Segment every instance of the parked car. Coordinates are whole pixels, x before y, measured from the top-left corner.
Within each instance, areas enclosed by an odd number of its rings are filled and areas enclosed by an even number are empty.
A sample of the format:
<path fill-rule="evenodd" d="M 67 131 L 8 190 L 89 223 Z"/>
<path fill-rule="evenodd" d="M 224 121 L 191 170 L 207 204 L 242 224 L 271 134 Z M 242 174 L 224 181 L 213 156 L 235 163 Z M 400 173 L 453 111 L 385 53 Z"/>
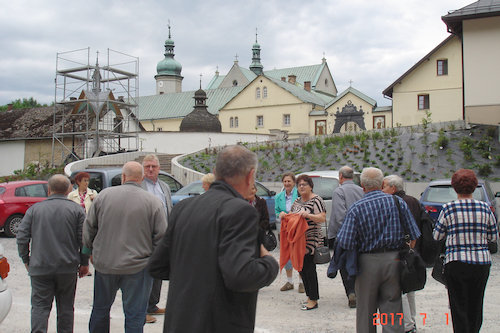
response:
<path fill-rule="evenodd" d="M 4 320 L 7 315 L 8 314 L 12 304 L 12 296 L 11 292 L 8 288 L 7 284 L 5 280 L 10 270 L 10 267 L 6 257 L 4 257 L 4 248 L 0 243 L 0 324 Z"/>
<path fill-rule="evenodd" d="M 113 186 L 121 185 L 121 178 L 122 168 L 118 167 L 110 167 L 108 168 L 100 168 L 88 169 L 80 170 L 72 172 L 70 178 L 73 179 L 80 172 L 86 172 L 90 174 L 89 188 L 93 189 L 99 192 L 105 188 Z M 181 183 L 175 179 L 172 175 L 164 171 L 160 171 L 159 178 L 161 180 L 168 184 L 170 188 L 172 194 L 176 192 L 183 187 Z"/>
<path fill-rule="evenodd" d="M 295 176 L 297 177 L 304 174 L 309 176 L 312 180 L 314 185 L 313 192 L 318 195 L 322 198 L 325 204 L 326 208 L 326 223 L 328 223 L 330 218 L 331 213 L 332 199 L 333 192 L 339 185 L 339 172 L 335 170 L 325 170 L 323 171 L 309 171 L 298 174 Z M 360 183 L 360 173 L 355 171 L 353 180 L 358 186 Z M 326 225 L 323 225 L 323 236 L 326 237 L 327 236 L 326 229 Z"/>
<path fill-rule="evenodd" d="M 445 180 L 438 180 L 430 182 L 426 189 L 424 191 L 421 196 L 420 201 L 431 217 L 436 221 L 442 209 L 443 204 L 453 201 L 457 199 L 457 194 L 451 185 L 451 179 L 447 179 Z M 477 200 L 486 202 L 489 205 L 498 222 L 498 213 L 496 197 L 500 197 L 500 192 L 495 193 L 494 195 L 488 182 L 483 180 L 478 180 L 478 184 L 476 189 L 473 194 L 473 198 Z"/>
<path fill-rule="evenodd" d="M 17 233 L 17 230 L 22 219 L 29 207 L 38 202 L 45 200 L 47 197 L 48 190 L 47 181 L 29 180 L 24 181 L 16 181 L 5 183 L 0 183 L 0 228 L 2 228 L 6 236 L 11 237 L 15 237 Z"/>
<path fill-rule="evenodd" d="M 271 191 L 262 184 L 258 182 L 256 182 L 257 191 L 256 195 L 266 200 L 267 205 L 269 214 L 270 222 L 271 226 L 273 227 L 276 221 L 275 210 L 274 196 L 276 195 L 276 191 Z M 199 195 L 205 192 L 202 186 L 202 181 L 196 181 L 187 185 L 181 189 L 176 193 L 172 195 L 172 202 L 174 206 L 177 203 L 182 200 L 195 195 Z"/>

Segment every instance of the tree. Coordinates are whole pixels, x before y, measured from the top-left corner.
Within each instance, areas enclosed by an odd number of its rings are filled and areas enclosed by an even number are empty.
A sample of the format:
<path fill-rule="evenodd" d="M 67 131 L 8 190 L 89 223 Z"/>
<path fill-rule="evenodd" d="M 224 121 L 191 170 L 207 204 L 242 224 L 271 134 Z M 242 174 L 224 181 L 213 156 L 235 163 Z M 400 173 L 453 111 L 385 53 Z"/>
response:
<path fill-rule="evenodd" d="M 32 97 L 28 98 L 18 99 L 16 100 L 11 102 L 13 110 L 14 109 L 31 108 L 36 107 L 46 107 L 47 105 L 48 104 L 43 104 L 43 105 L 39 103 Z M 0 111 L 4 111 L 8 109 L 8 103 L 7 105 L 1 106 L 0 107 Z"/>

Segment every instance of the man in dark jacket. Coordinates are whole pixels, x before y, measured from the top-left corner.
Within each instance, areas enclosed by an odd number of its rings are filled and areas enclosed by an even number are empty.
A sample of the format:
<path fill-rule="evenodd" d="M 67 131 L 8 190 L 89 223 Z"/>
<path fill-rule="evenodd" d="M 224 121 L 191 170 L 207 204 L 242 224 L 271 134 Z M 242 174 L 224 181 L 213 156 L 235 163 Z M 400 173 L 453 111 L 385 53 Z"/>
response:
<path fill-rule="evenodd" d="M 382 191 L 385 193 L 395 195 L 401 197 L 406 203 L 420 231 L 422 232 L 422 224 L 420 218 L 422 208 L 419 200 L 405 193 L 404 188 L 403 179 L 395 174 L 384 177 Z M 416 313 L 415 292 L 409 292 L 402 295 L 403 315 L 404 320 L 405 332 L 416 332 Z M 420 253 L 421 239 L 419 238 L 416 243 L 415 249 Z"/>
<path fill-rule="evenodd" d="M 31 312 L 31 324 L 32 332 L 47 332 L 48 320 L 54 298 L 57 306 L 57 332 L 72 332 L 74 321 L 74 302 L 77 278 L 77 271 L 80 277 L 87 275 L 88 271 L 88 256 L 82 254 L 82 227 L 85 217 L 84 210 L 76 203 L 65 198 L 70 191 L 70 181 L 65 175 L 53 175 L 48 182 L 48 199 L 34 205 L 28 209 L 19 227 L 17 235 L 17 242 L 19 254 L 29 273 L 31 280 L 32 291 L 31 298 L 32 307 Z"/>
<path fill-rule="evenodd" d="M 150 261 L 150 272 L 153 277 L 170 280 L 164 328 L 164 332 L 253 332 L 255 323 L 257 296 L 259 289 L 272 283 L 278 272 L 278 263 L 258 241 L 258 212 L 243 199 L 249 196 L 254 183 L 257 164 L 256 155 L 242 146 L 230 146 L 220 152 L 217 159 L 215 172 L 217 179 L 205 194 L 184 200 L 175 205 L 170 217 L 167 232 Z"/>

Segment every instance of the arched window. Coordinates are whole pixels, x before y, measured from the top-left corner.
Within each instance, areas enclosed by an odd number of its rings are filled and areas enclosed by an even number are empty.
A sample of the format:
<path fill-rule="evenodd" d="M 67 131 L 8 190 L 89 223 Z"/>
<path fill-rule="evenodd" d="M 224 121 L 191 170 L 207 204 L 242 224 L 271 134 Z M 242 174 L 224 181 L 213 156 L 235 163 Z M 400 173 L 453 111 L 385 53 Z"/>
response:
<path fill-rule="evenodd" d="M 234 120 L 234 127 L 237 128 L 238 126 L 238 117 L 235 117 Z"/>
<path fill-rule="evenodd" d="M 263 87 L 263 98 L 267 98 L 267 87 Z"/>
<path fill-rule="evenodd" d="M 230 117 L 230 128 L 233 128 L 234 126 L 234 118 L 232 117 Z"/>
<path fill-rule="evenodd" d="M 260 88 L 256 88 L 256 97 L 258 100 L 261 96 L 261 93 Z"/>

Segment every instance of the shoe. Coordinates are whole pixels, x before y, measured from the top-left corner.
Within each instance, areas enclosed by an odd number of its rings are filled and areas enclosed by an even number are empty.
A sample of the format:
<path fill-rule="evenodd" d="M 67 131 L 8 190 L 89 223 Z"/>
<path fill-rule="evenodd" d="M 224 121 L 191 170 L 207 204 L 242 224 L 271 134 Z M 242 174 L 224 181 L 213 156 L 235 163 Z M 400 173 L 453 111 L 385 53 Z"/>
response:
<path fill-rule="evenodd" d="M 301 310 L 305 311 L 317 309 L 318 307 L 318 303 L 317 303 L 312 307 L 308 307 L 307 304 L 303 304 L 301 307 Z"/>
<path fill-rule="evenodd" d="M 145 322 L 148 323 L 154 323 L 158 320 L 156 318 L 148 314 L 146 314 L 146 318 Z"/>
<path fill-rule="evenodd" d="M 157 308 L 155 311 L 149 312 L 149 310 L 147 314 L 152 315 L 164 315 L 165 313 L 165 308 Z"/>
<path fill-rule="evenodd" d="M 298 293 L 305 293 L 305 291 L 303 283 L 299 283 L 298 289 Z"/>
<path fill-rule="evenodd" d="M 294 289 L 294 285 L 288 282 L 287 282 L 281 287 L 280 291 L 286 291 Z"/>
<path fill-rule="evenodd" d="M 356 308 L 356 295 L 353 293 L 352 293 L 348 295 L 348 304 L 349 308 Z"/>

